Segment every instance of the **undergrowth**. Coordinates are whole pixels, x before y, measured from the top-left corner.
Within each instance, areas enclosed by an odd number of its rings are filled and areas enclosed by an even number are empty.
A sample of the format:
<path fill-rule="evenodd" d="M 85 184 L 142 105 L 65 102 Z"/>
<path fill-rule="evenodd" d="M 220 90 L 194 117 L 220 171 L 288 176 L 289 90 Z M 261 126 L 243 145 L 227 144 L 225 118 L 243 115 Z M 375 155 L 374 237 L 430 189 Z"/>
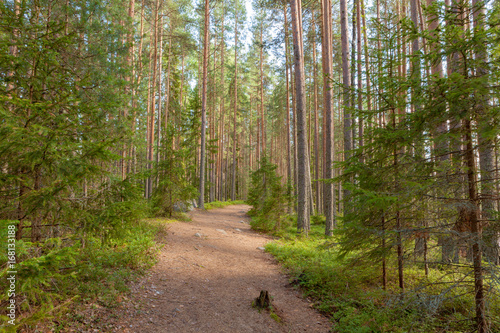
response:
<path fill-rule="evenodd" d="M 231 201 L 233 200 L 229 200 L 227 201 L 215 201 L 208 203 L 204 204 L 204 208 L 207 210 L 213 209 L 216 208 L 222 208 L 231 205 L 237 205 L 244 204 L 246 203 L 242 200 L 237 200 Z"/>
<path fill-rule="evenodd" d="M 1 312 L 1 322 L 0 331 L 13 332 L 24 330 L 31 331 L 40 326 L 57 328 L 55 323 L 64 321 L 63 315 L 78 304 L 95 303 L 107 307 L 115 307 L 120 301 L 120 294 L 127 291 L 127 282 L 137 278 L 155 263 L 157 253 L 161 245 L 154 240 L 165 231 L 165 220 L 140 220 L 129 225 L 129 229 L 116 238 L 107 240 L 87 234 L 81 235 L 76 234 L 68 238 L 52 238 L 35 243 L 20 239 L 16 243 L 17 259 L 16 272 L 17 270 L 16 301 L 19 306 L 16 315 L 16 325 L 7 324 L 6 312 Z M 3 311 L 8 305 L 6 256 L 0 256 L 0 291 L 0 305 Z M 6 236 L 3 232 L 0 238 L 0 247 L 5 248 Z M 2 221 L 2 230 L 6 230 L 4 224 L 8 221 Z"/>
<path fill-rule="evenodd" d="M 337 255 L 338 247 L 335 237 L 325 238 L 323 226 L 318 223 L 311 226 L 310 236 L 306 238 L 296 235 L 296 228 L 292 225 L 280 232 L 281 239 L 266 245 L 266 250 L 275 256 L 283 265 L 291 277 L 291 283 L 301 287 L 306 295 L 315 299 L 315 307 L 330 317 L 334 324 L 334 330 L 339 333 L 398 332 L 474 332 L 474 315 L 473 280 L 466 268 L 452 270 L 440 268 L 431 268 L 427 278 L 422 268 L 410 264 L 405 270 L 406 292 L 402 294 L 398 287 L 396 262 L 388 261 L 388 289 L 383 291 L 381 280 L 381 263 L 360 260 L 359 253 L 342 258 Z M 488 300 L 492 332 L 499 332 L 500 328 L 498 315 L 500 311 L 500 300 L 492 296 Z"/>

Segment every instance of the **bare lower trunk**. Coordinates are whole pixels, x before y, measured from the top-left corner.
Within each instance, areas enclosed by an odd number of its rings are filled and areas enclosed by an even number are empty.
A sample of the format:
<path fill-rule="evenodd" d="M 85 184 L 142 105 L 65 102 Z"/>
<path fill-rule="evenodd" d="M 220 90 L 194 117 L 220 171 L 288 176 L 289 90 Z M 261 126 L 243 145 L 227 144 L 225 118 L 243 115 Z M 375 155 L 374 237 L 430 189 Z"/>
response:
<path fill-rule="evenodd" d="M 486 316 L 484 293 L 482 265 L 482 251 L 481 247 L 482 239 L 482 227 L 478 217 L 479 207 L 479 202 L 478 198 L 475 160 L 473 148 L 471 125 L 471 121 L 467 118 L 464 122 L 464 129 L 466 137 L 466 149 L 465 156 L 467 167 L 468 196 L 469 202 L 469 211 L 471 230 L 472 256 L 474 272 L 475 302 L 476 308 L 476 315 L 477 329 L 479 333 L 484 333 L 488 331 Z"/>

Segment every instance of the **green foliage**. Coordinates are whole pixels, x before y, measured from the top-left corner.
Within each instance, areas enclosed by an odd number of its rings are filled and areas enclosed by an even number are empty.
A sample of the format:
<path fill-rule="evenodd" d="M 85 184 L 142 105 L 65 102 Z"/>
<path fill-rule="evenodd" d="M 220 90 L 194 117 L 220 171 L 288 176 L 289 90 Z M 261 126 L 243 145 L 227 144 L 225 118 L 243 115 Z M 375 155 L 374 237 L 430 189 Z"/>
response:
<path fill-rule="evenodd" d="M 122 18 L 126 16 L 124 7 L 98 1 L 70 0 L 66 2 L 34 1 L 18 1 L 18 12 L 11 1 L 0 3 L 0 153 L 0 186 L 2 190 L 0 204 L 0 244 L 6 243 L 4 231 L 13 219 L 19 231 L 16 243 L 19 312 L 17 318 L 18 329 L 32 327 L 36 322 L 54 317 L 82 295 L 91 300 L 99 298 L 102 304 L 112 305 L 115 294 L 125 289 L 125 284 L 133 275 L 152 264 L 155 246 L 154 235 L 158 228 L 139 221 L 145 214 L 138 175 L 130 173 L 127 178 L 117 177 L 122 152 L 132 140 L 129 95 L 130 84 L 126 79 L 132 70 L 128 64 L 126 54 L 128 49 L 124 37 L 131 22 Z M 3 252 L 0 256 L 0 302 L 6 301 L 6 259 Z"/>
<path fill-rule="evenodd" d="M 291 278 L 291 282 L 303 288 L 305 295 L 313 298 L 317 309 L 332 317 L 335 332 L 427 332 L 445 331 L 450 332 L 468 332 L 472 330 L 474 311 L 474 300 L 471 291 L 471 278 L 465 267 L 461 272 L 453 272 L 432 268 L 428 277 L 423 273 L 423 269 L 414 267 L 405 269 L 408 293 L 400 295 L 397 285 L 397 276 L 389 276 L 390 289 L 382 291 L 378 265 L 365 265 L 357 259 L 357 253 L 343 258 L 338 256 L 338 245 L 330 239 L 326 240 L 319 229 L 317 236 L 312 235 L 307 239 L 296 237 L 292 228 L 289 239 L 266 244 L 266 250 L 272 254 L 283 264 Z M 500 310 L 500 301 L 493 296 L 488 302 L 493 315 Z M 500 329 L 498 320 L 492 320 L 492 331 Z M 394 271 L 395 262 L 390 262 L 389 270 Z"/>
<path fill-rule="evenodd" d="M 58 226 L 56 233 L 75 234 L 77 230 L 99 235 L 103 241 L 124 232 L 124 226 L 140 217 L 137 201 L 140 196 L 137 179 L 132 174 L 127 180 L 116 179 L 113 166 L 120 157 L 118 153 L 125 138 L 131 134 L 128 128 L 129 118 L 122 115 L 124 108 L 128 108 L 125 77 L 129 70 L 124 56 L 123 28 L 116 18 L 122 14 L 97 1 L 71 0 L 66 7 L 62 1 L 54 3 L 25 1 L 19 3 L 19 15 L 11 5 L 0 4 L 0 49 L 2 53 L 0 60 L 0 120 L 0 163 L 3 167 L 0 177 L 0 186 L 3 190 L 0 202 L 0 218 L 17 219 L 19 228 L 25 228 L 20 236 L 39 241 L 53 229 L 47 226 Z"/>
<path fill-rule="evenodd" d="M 258 170 L 254 171 L 251 175 L 251 184 L 247 200 L 248 204 L 252 205 L 252 209 L 248 213 L 252 218 L 251 226 L 255 229 L 267 232 L 272 231 L 277 231 L 286 226 L 286 211 L 290 201 L 289 193 L 291 192 L 288 187 L 281 184 L 281 177 L 277 176 L 276 171 L 277 166 L 269 163 L 265 156 L 260 161 L 260 166 Z"/>
<path fill-rule="evenodd" d="M 310 217 L 312 226 L 313 225 L 324 225 L 326 219 L 324 215 L 316 214 L 318 215 L 313 215 Z"/>
<path fill-rule="evenodd" d="M 158 185 L 153 193 L 152 200 L 153 214 L 156 216 L 167 216 L 171 217 L 174 211 L 174 205 L 183 206 L 188 206 L 191 199 L 196 198 L 197 194 L 197 189 L 190 181 L 189 176 L 194 173 L 193 167 L 187 162 L 193 151 L 188 142 L 184 141 L 177 149 L 174 149 L 173 144 L 175 137 L 174 135 L 175 131 L 173 127 L 169 126 L 166 131 L 162 146 L 159 151 L 162 156 L 162 159 L 157 166 L 156 171 L 156 176 L 159 180 Z"/>
<path fill-rule="evenodd" d="M 216 201 L 208 203 L 205 204 L 205 209 L 208 210 L 216 208 L 222 208 L 231 205 L 237 205 L 244 204 L 245 202 L 241 200 L 237 200 L 231 201 L 233 200 L 230 200 L 226 201 Z"/>
<path fill-rule="evenodd" d="M 105 243 L 101 238 L 90 235 L 69 238 L 51 238 L 35 244 L 20 240 L 15 243 L 18 255 L 16 292 L 21 305 L 17 327 L 29 327 L 40 321 L 56 317 L 74 302 L 97 302 L 104 306 L 116 306 L 119 293 L 127 290 L 126 283 L 155 263 L 158 246 L 154 241 L 156 236 L 164 227 L 163 223 L 144 221 L 128 224 L 126 231 L 117 238 L 108 239 Z M 8 269 L 4 267 L 0 272 L 0 301 L 8 300 L 6 276 Z M 6 244 L 6 235 L 2 234 L 0 238 L 0 244 Z M 5 267 L 5 258 L 1 257 L 0 266 Z"/>
<path fill-rule="evenodd" d="M 458 10 L 444 11 L 444 3 L 439 1 L 426 9 L 428 17 L 436 17 L 440 27 L 431 35 L 428 30 L 419 32 L 408 18 L 401 19 L 395 15 L 388 15 L 377 28 L 381 49 L 370 57 L 377 65 L 372 81 L 377 87 L 373 97 L 377 101 L 370 113 L 353 107 L 354 118 L 365 120 L 364 144 L 353 149 L 344 162 L 337 165 L 344 170 L 343 186 L 350 194 L 344 198 L 344 212 L 336 238 L 341 258 L 364 269 L 387 262 L 387 275 L 394 275 L 398 268 L 404 267 L 401 279 L 405 286 L 404 291 L 394 287 L 394 277 L 389 277 L 389 288 L 393 294 L 401 293 L 402 301 L 398 304 L 410 313 L 426 313 L 426 318 L 414 317 L 430 332 L 443 325 L 446 329 L 460 331 L 471 329 L 458 326 L 464 318 L 473 319 L 475 290 L 472 275 L 471 245 L 478 239 L 471 231 L 471 220 L 465 212 L 478 211 L 486 205 L 489 194 L 484 190 L 494 177 L 484 177 L 481 155 L 473 170 L 466 167 L 467 163 L 476 164 L 474 158 L 466 160 L 467 144 L 472 145 L 473 154 L 482 155 L 488 143 L 500 135 L 498 104 L 492 101 L 494 95 L 498 93 L 498 57 L 480 56 L 484 50 L 496 47 L 497 41 L 490 40 L 488 36 L 498 34 L 498 27 L 485 25 L 477 29 L 466 29 L 462 20 L 457 20 Z M 417 52 L 409 56 L 397 51 L 402 41 L 411 43 L 417 37 L 437 49 L 430 52 Z M 493 300 L 498 294 L 498 267 L 481 270 L 485 280 L 490 282 L 484 293 Z M 487 224 L 482 222 L 484 229 L 481 244 L 485 254 L 493 247 L 486 236 L 498 232 L 493 228 L 499 222 L 493 219 Z M 450 73 L 423 75 L 423 67 L 444 63 L 445 56 L 450 60 L 445 64 Z M 495 301 L 486 303 L 486 313 L 493 314 L 499 306 Z M 412 65 L 406 74 L 399 69 L 408 60 Z M 460 2 L 461 10 L 469 10 L 469 3 Z M 467 188 L 468 183 L 483 187 L 478 189 Z M 477 201 L 472 198 L 477 194 L 482 198 Z M 400 267 L 395 263 L 398 256 L 400 260 Z"/>

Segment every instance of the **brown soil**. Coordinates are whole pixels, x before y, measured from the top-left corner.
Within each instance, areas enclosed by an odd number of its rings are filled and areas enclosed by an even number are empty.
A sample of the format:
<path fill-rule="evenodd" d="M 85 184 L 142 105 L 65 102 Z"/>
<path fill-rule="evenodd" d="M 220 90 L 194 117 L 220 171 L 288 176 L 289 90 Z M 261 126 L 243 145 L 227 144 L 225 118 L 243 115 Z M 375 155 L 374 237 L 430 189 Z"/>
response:
<path fill-rule="evenodd" d="M 291 287 L 286 276 L 282 274 L 280 267 L 272 256 L 257 248 L 263 246 L 272 239 L 250 230 L 246 213 L 250 206 L 242 205 L 236 205 L 208 211 L 196 210 L 190 213 L 192 222 L 177 222 L 170 225 L 166 239 L 166 245 L 161 251 L 158 262 L 146 277 L 131 287 L 131 296 L 122 302 L 122 306 L 109 313 L 107 319 L 101 318 L 113 331 L 150 333 L 225 332 L 231 333 L 256 332 L 329 332 L 331 325 L 330 321 L 313 309 L 309 301 L 302 298 L 298 290 Z M 259 311 L 252 307 L 252 302 L 259 294 L 261 290 L 269 291 L 276 314 L 282 319 L 280 324 L 267 310 Z"/>

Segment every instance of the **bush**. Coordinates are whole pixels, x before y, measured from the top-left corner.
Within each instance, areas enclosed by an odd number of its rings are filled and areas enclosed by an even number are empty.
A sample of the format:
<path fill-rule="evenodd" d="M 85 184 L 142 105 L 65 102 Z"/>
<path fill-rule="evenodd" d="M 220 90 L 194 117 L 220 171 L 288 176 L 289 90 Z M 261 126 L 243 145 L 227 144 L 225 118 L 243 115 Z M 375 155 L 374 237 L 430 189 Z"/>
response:
<path fill-rule="evenodd" d="M 152 195 L 152 212 L 154 216 L 165 217 L 172 217 L 175 205 L 183 206 L 187 207 L 192 199 L 197 197 L 197 189 L 189 179 L 189 171 L 193 167 L 186 161 L 192 149 L 184 143 L 177 149 L 173 148 L 174 129 L 170 125 L 166 131 L 161 151 L 161 155 L 165 157 L 158 163 L 156 170 L 156 177 L 160 180 Z"/>
<path fill-rule="evenodd" d="M 253 217 L 251 225 L 255 229 L 267 232 L 273 231 L 277 231 L 284 227 L 287 220 L 285 218 L 287 209 L 290 203 L 290 188 L 281 183 L 281 177 L 276 175 L 276 170 L 277 166 L 268 162 L 265 156 L 260 161 L 260 168 L 251 174 L 251 183 L 247 202 L 254 207 L 247 213 Z"/>
<path fill-rule="evenodd" d="M 1 326 L 8 321 L 6 316 L 1 316 L 0 331 L 13 332 L 35 327 L 60 316 L 64 312 L 80 303 L 95 302 L 108 307 L 115 306 L 119 301 L 119 294 L 127 290 L 127 283 L 154 264 L 159 247 L 155 242 L 155 237 L 164 227 L 164 223 L 153 223 L 144 219 L 127 225 L 127 229 L 108 237 L 88 233 L 61 237 L 49 238 L 36 243 L 20 240 L 16 241 L 16 252 L 17 256 L 16 273 L 17 282 L 16 289 L 18 307 L 16 318 L 16 325 Z M 5 305 L 9 299 L 7 281 L 8 270 L 5 256 L 0 256 L 0 291 L 0 304 Z M 4 232 L 0 236 L 0 246 L 5 245 L 7 240 Z M 15 222 L 3 220 L 0 224 L 1 229 L 5 230 L 6 225 Z"/>
<path fill-rule="evenodd" d="M 423 269 L 415 266 L 405 268 L 407 291 L 402 295 L 397 284 L 397 276 L 393 275 L 389 276 L 389 282 L 387 291 L 382 290 L 380 275 L 380 265 L 372 260 L 368 263 L 359 260 L 359 256 L 355 254 L 339 258 L 339 245 L 320 235 L 311 235 L 307 239 L 299 237 L 292 230 L 288 239 L 266 244 L 266 250 L 275 256 L 287 270 L 292 283 L 303 288 L 304 294 L 314 299 L 316 308 L 333 319 L 335 332 L 423 332 L 473 332 L 474 314 L 473 286 L 465 266 L 461 271 L 455 272 L 431 268 L 428 276 L 424 278 Z M 491 297 L 487 300 L 491 314 L 491 332 L 499 332 L 500 324 L 497 313 L 500 313 L 500 299 Z M 393 270 L 397 263 L 393 261 L 388 261 L 388 269 Z"/>
<path fill-rule="evenodd" d="M 233 200 L 235 201 L 230 200 L 228 201 L 215 201 L 208 203 L 207 202 L 204 206 L 205 210 L 208 210 L 216 208 L 222 208 L 231 205 L 235 205 L 244 204 L 245 202 L 241 200 Z"/>

